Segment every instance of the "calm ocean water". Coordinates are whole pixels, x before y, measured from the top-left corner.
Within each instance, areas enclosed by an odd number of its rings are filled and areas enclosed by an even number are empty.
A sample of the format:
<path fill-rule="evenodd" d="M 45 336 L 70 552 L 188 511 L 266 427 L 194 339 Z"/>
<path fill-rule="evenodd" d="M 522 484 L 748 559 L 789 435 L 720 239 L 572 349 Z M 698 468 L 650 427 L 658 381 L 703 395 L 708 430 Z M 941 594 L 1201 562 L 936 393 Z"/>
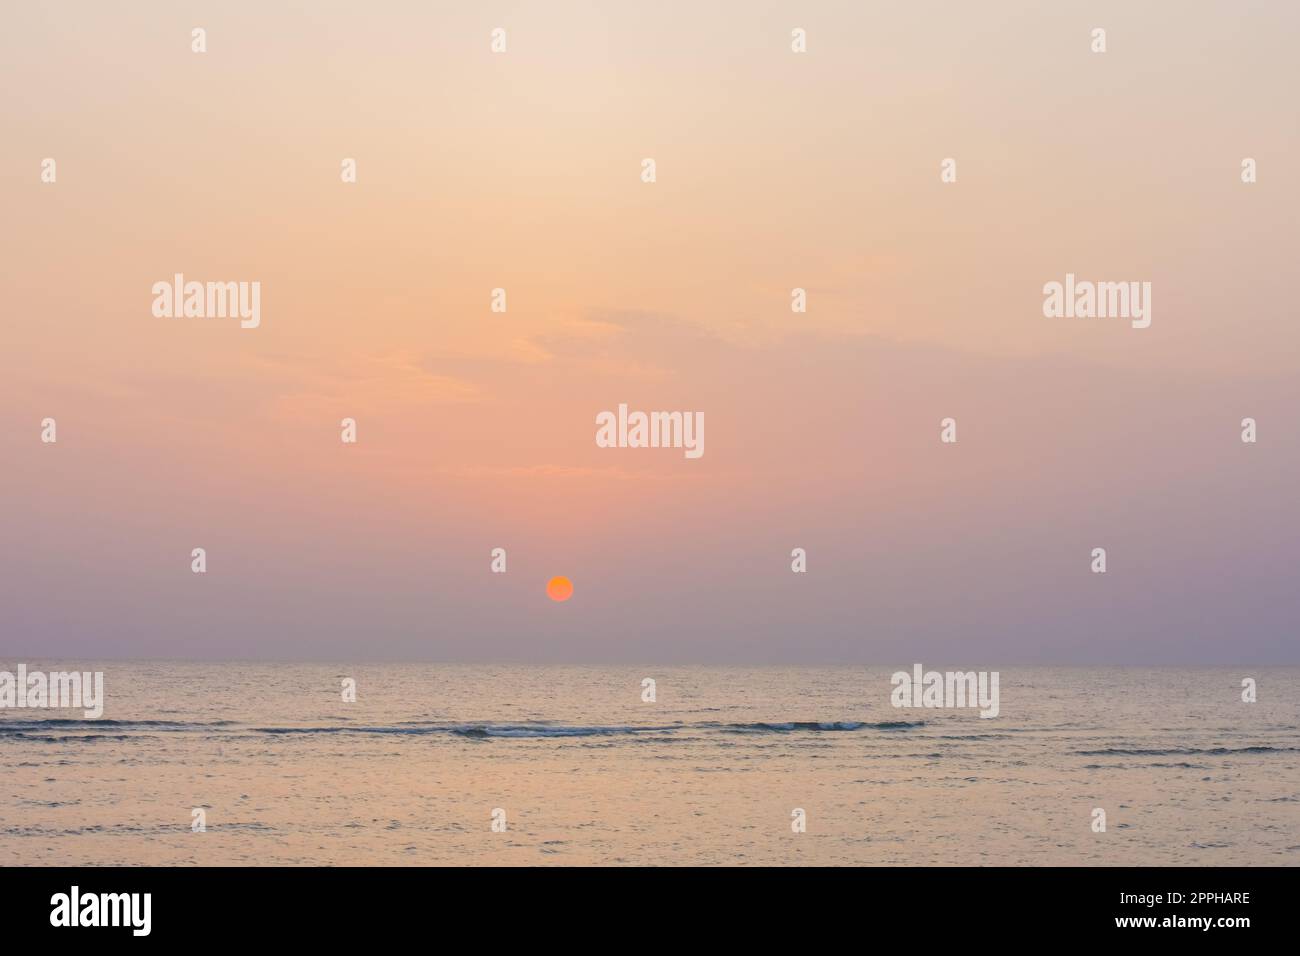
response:
<path fill-rule="evenodd" d="M 0 865 L 51 864 L 917 864 L 1300 865 L 1300 669 L 1198 670 L 1002 668 L 999 717 L 981 720 L 973 710 L 899 710 L 889 705 L 891 668 L 630 668 L 130 662 L 28 662 L 28 670 L 104 670 L 107 701 L 99 721 L 68 711 L 0 709 Z M 1258 703 L 1240 701 L 1242 676 L 1258 680 Z M 341 701 L 342 679 L 357 680 L 357 702 Z M 655 703 L 640 700 L 645 676 L 658 682 Z M 1107 832 L 1091 831 L 1093 808 L 1106 810 Z M 207 832 L 190 831 L 194 808 L 205 809 Z M 807 832 L 791 832 L 794 808 L 806 811 Z M 492 812 L 504 809 L 507 831 L 492 832 Z"/>

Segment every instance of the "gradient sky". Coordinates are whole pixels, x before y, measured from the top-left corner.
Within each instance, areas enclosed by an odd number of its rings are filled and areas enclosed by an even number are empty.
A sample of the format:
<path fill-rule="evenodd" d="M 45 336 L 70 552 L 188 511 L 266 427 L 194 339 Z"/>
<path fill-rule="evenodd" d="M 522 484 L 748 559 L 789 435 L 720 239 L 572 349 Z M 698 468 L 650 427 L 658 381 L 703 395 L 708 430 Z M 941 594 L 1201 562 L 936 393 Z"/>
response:
<path fill-rule="evenodd" d="M 8 4 L 0 33 L 0 283 L 0 654 L 38 656 L 704 662 L 1254 664 L 1299 663 L 1296 253 L 1300 7 L 1277 3 L 625 3 L 405 3 Z M 193 279 L 262 282 L 262 326 L 152 317 L 150 285 L 178 271 Z M 618 406 L 705 412 L 707 453 L 596 448 L 594 415 Z M 1153 324 L 1043 318 L 1042 285 L 1065 276 L 1153 283 Z M 573 578 L 574 599 L 552 605 L 543 586 L 556 573 Z M 339 442 L 340 418 L 358 419 L 359 444 Z M 508 549 L 508 574 L 489 573 L 491 548 Z M 1090 550 L 1108 548 L 1108 574 L 1090 574 Z M 508 29 L 509 53 L 488 52 L 494 26 Z M 958 444 L 938 443 L 944 416 L 958 420 Z M 1239 441 L 1244 416 L 1259 420 L 1259 444 Z M 1259 183 L 1239 182 L 1244 156 L 1258 159 Z M 357 158 L 359 183 L 339 182 L 342 158 Z M 493 287 L 508 289 L 508 314 L 488 310 Z M 808 549 L 809 573 L 790 573 L 793 547 Z M 58 445 L 39 442 L 45 416 L 58 419 Z M 808 54 L 789 52 L 794 26 L 808 30 Z M 808 314 L 789 311 L 794 286 L 808 289 Z M 1094 26 L 1107 28 L 1108 53 L 1088 51 Z M 189 572 L 193 547 L 207 549 L 208 574 Z M 208 30 L 208 53 L 189 51 L 193 26 Z M 40 183 L 42 158 L 58 160 L 58 183 Z M 952 156 L 959 182 L 940 184 L 939 161 Z M 641 158 L 657 160 L 658 183 L 639 181 Z"/>

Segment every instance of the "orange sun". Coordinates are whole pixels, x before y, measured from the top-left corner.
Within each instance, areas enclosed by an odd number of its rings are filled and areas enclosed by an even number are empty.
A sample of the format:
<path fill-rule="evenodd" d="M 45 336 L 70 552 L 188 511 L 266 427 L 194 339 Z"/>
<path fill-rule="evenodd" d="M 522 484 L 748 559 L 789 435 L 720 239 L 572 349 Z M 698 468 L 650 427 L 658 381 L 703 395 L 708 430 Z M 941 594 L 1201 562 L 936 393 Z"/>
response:
<path fill-rule="evenodd" d="M 546 589 L 546 593 L 553 601 L 560 602 L 566 601 L 572 596 L 573 590 L 573 583 L 566 577 L 558 576 L 552 578 L 547 584 Z"/>

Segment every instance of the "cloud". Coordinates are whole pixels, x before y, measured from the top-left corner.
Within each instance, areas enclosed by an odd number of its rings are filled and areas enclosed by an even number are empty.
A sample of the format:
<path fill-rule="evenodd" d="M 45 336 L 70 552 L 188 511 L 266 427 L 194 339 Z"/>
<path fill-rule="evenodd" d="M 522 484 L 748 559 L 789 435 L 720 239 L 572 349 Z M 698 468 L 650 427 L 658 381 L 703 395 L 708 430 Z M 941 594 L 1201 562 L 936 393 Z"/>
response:
<path fill-rule="evenodd" d="M 257 372 L 257 384 L 267 389 L 273 414 L 278 418 L 289 420 L 313 419 L 342 412 L 370 413 L 441 404 L 466 404 L 481 401 L 485 392 L 480 385 L 459 378 L 430 371 L 412 351 L 397 351 L 382 354 L 362 355 L 349 364 L 335 358 L 297 358 L 250 356 L 248 362 Z"/>

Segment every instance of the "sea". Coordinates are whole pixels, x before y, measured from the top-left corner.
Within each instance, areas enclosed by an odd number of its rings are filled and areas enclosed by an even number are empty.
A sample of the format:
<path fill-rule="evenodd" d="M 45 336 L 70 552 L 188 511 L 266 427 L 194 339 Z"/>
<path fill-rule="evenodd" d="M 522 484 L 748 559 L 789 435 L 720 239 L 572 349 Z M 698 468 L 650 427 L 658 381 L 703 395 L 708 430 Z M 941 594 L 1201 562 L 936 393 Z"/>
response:
<path fill-rule="evenodd" d="M 986 719 L 971 707 L 895 708 L 891 675 L 914 662 L 876 667 L 660 667 L 25 660 L 30 671 L 103 671 L 103 716 L 89 720 L 79 709 L 0 708 L 0 865 L 513 865 L 759 866 L 1176 865 L 1300 865 L 1300 668 L 1184 669 L 1001 667 L 998 716 Z M 1254 682 L 1255 701 L 1242 700 L 1246 679 Z"/>

